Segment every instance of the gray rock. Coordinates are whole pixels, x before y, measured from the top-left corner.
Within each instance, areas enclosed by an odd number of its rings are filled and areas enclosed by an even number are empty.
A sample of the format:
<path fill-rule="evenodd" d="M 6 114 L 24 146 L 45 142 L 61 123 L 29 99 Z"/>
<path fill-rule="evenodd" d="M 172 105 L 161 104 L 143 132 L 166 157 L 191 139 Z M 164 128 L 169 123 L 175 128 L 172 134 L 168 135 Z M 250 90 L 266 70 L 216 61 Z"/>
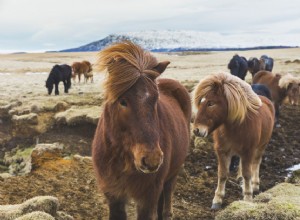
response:
<path fill-rule="evenodd" d="M 62 124 L 73 125 L 85 123 L 91 123 L 96 125 L 98 122 L 100 116 L 101 108 L 101 107 L 96 106 L 92 107 L 88 106 L 90 107 L 82 107 L 78 108 L 78 107 L 71 108 L 63 112 L 60 112 L 55 115 L 55 120 L 57 124 Z"/>
<path fill-rule="evenodd" d="M 44 212 L 38 211 L 34 212 L 33 212 L 22 216 L 15 219 L 16 220 L 54 220 L 56 219 L 52 216 Z"/>
<path fill-rule="evenodd" d="M 52 216 L 55 216 L 57 212 L 59 206 L 58 199 L 54 197 L 50 196 L 38 196 L 40 197 L 35 197 L 29 200 L 28 200 L 21 204 L 15 205 L 1 205 L 0 208 L 0 219 L 3 220 L 10 220 L 15 219 L 27 214 L 38 211 L 46 213 Z"/>
<path fill-rule="evenodd" d="M 12 122 L 16 125 L 17 125 L 21 126 L 22 124 L 26 125 L 30 124 L 28 125 L 37 125 L 38 123 L 38 115 L 35 113 L 31 113 L 23 115 L 17 116 L 19 115 L 13 115 L 12 120 Z"/>

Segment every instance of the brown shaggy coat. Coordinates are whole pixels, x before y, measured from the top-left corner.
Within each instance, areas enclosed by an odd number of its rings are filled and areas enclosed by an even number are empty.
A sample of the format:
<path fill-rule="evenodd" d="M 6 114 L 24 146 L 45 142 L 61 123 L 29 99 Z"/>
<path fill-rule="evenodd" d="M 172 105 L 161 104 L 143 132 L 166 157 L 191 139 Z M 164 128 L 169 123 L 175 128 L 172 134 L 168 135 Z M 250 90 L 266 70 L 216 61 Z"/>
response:
<path fill-rule="evenodd" d="M 213 132 L 214 148 L 218 157 L 218 184 L 213 201 L 212 209 L 220 209 L 225 193 L 225 184 L 228 177 L 230 161 L 232 156 L 237 155 L 241 158 L 240 168 L 243 179 L 243 190 L 244 200 L 251 201 L 253 192 L 259 190 L 259 168 L 264 150 L 270 139 L 274 123 L 274 107 L 270 100 L 262 96 L 257 96 L 246 82 L 228 73 L 222 73 L 206 76 L 198 85 L 195 90 L 194 103 L 198 110 L 194 124 L 194 133 L 198 136 L 206 137 Z"/>
<path fill-rule="evenodd" d="M 291 104 L 295 105 L 298 103 L 300 86 L 299 88 L 300 81 L 299 79 L 289 74 L 287 74 L 283 76 L 279 74 L 274 74 L 268 71 L 259 71 L 253 78 L 253 84 L 262 84 L 266 86 L 267 86 L 271 93 L 271 97 L 273 102 L 274 102 L 276 114 L 276 123 L 278 127 L 279 125 L 279 121 L 278 121 L 280 113 L 279 110 L 280 105 L 283 103 L 284 99 L 288 97 L 290 101 Z"/>
<path fill-rule="evenodd" d="M 186 89 L 179 82 L 169 79 L 156 79 L 166 68 L 169 62 L 158 63 L 154 57 L 148 52 L 143 50 L 138 46 L 130 42 L 124 42 L 114 45 L 100 52 L 99 62 L 100 70 L 106 69 L 108 73 L 105 83 L 105 101 L 104 109 L 99 121 L 92 146 L 92 156 L 98 182 L 101 190 L 107 198 L 110 212 L 109 219 L 127 219 L 125 205 L 131 197 L 137 204 L 137 219 L 144 220 L 166 219 L 172 216 L 172 197 L 177 175 L 187 155 L 189 143 L 189 126 L 191 114 L 191 105 L 189 95 Z"/>

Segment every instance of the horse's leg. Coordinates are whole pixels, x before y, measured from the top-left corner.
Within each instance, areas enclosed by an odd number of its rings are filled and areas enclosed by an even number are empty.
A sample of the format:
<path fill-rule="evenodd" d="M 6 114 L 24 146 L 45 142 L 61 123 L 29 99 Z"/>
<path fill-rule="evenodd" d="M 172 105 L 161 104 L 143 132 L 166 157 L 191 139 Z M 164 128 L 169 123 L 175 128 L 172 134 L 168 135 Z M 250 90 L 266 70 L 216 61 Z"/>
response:
<path fill-rule="evenodd" d="M 71 87 L 71 79 L 69 77 L 67 80 L 67 88 L 70 89 Z"/>
<path fill-rule="evenodd" d="M 241 158 L 242 169 L 243 183 L 243 199 L 246 201 L 252 201 L 252 199 L 253 191 L 251 182 L 252 174 L 252 165 L 251 161 L 252 159 L 251 155 L 246 155 L 246 157 Z"/>
<path fill-rule="evenodd" d="M 157 214 L 159 200 L 162 193 L 162 188 L 163 188 L 162 184 L 160 185 L 153 185 L 144 196 L 144 199 L 139 201 L 139 202 L 137 205 L 137 220 L 157 220 L 158 218 L 158 212 Z"/>
<path fill-rule="evenodd" d="M 158 217 L 157 212 L 157 205 L 149 204 L 138 204 L 137 207 L 137 211 L 138 215 L 137 220 L 157 220 Z M 150 203 L 152 203 L 151 201 Z M 157 201 L 158 203 L 158 200 Z M 149 207 L 150 206 L 152 207 Z"/>
<path fill-rule="evenodd" d="M 106 197 L 108 201 L 109 209 L 109 220 L 125 220 L 127 219 L 127 215 L 125 209 L 126 199 L 122 198 L 116 198 L 108 194 L 105 194 Z"/>
<path fill-rule="evenodd" d="M 259 176 L 260 165 L 262 160 L 262 156 L 263 152 L 258 152 L 256 155 L 256 156 L 253 161 L 252 166 L 252 184 L 253 192 L 259 192 L 260 179 Z"/>
<path fill-rule="evenodd" d="M 78 73 L 78 78 L 80 84 L 81 78 L 81 73 Z"/>
<path fill-rule="evenodd" d="M 252 165 L 253 174 L 252 179 L 252 186 L 253 192 L 259 192 L 259 187 L 260 183 L 259 172 L 261 160 L 262 159 L 261 157 L 259 158 L 254 160 L 254 161 Z"/>
<path fill-rule="evenodd" d="M 68 85 L 66 81 L 63 81 L 64 87 L 64 92 L 67 93 L 68 93 Z"/>
<path fill-rule="evenodd" d="M 162 220 L 171 220 L 173 216 L 172 200 L 173 196 L 173 192 L 175 188 L 177 177 L 177 175 L 173 177 L 164 184 L 163 193 L 162 191 L 163 201 L 163 206 L 161 212 L 162 210 Z M 160 217 L 160 213 L 158 210 L 158 214 Z M 159 218 L 158 218 L 159 220 L 161 219 Z"/>
<path fill-rule="evenodd" d="M 95 82 L 93 80 L 93 76 L 91 76 L 91 83 Z"/>
<path fill-rule="evenodd" d="M 228 177 L 229 171 L 229 167 L 231 160 L 231 153 L 217 152 L 218 160 L 218 183 L 217 188 L 215 192 L 215 196 L 214 196 L 211 209 L 220 209 L 225 195 L 225 185 Z"/>
<path fill-rule="evenodd" d="M 274 103 L 275 111 L 275 126 L 277 127 L 281 127 L 281 125 L 279 123 L 280 107 L 280 104 L 276 102 Z"/>
<path fill-rule="evenodd" d="M 58 84 L 60 83 L 55 83 L 55 95 L 59 95 Z"/>
<path fill-rule="evenodd" d="M 163 220 L 163 216 L 164 202 L 164 191 L 163 191 L 160 196 L 158 204 L 157 212 L 158 216 L 158 220 Z"/>

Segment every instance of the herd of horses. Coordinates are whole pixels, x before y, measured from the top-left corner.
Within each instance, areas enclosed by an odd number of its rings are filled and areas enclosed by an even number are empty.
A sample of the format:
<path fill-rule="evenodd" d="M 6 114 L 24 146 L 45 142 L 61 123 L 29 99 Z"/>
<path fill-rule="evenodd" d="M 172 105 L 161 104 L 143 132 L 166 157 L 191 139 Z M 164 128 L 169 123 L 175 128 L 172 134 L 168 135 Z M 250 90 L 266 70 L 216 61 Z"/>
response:
<path fill-rule="evenodd" d="M 76 81 L 76 77 L 78 77 L 78 81 L 80 84 L 82 74 L 84 77 L 84 81 L 86 84 L 90 78 L 91 83 L 92 81 L 93 83 L 93 71 L 92 64 L 88 61 L 85 60 L 81 62 L 73 62 L 71 66 L 66 64 L 56 65 L 53 66 L 46 81 L 46 87 L 48 90 L 48 94 L 51 95 L 53 89 L 53 85 L 55 85 L 55 95 L 59 95 L 59 91 L 58 88 L 59 82 L 63 82 L 64 86 L 64 92 L 68 94 L 68 91 L 71 87 L 71 79 L 72 77 L 74 83 Z"/>
<path fill-rule="evenodd" d="M 255 92 L 268 98 L 273 101 L 275 108 L 275 121 L 276 127 L 280 127 L 279 120 L 280 111 L 280 107 L 286 98 L 293 105 L 297 105 L 299 97 L 300 89 L 300 78 L 294 76 L 290 74 L 283 75 L 279 74 L 273 74 L 272 71 L 274 64 L 274 60 L 266 55 L 262 55 L 259 59 L 252 57 L 247 61 L 245 57 L 240 56 L 236 54 L 233 56 L 228 65 L 228 70 L 229 68 L 231 74 L 236 76 L 243 80 L 244 80 L 248 70 L 252 75 L 252 87 Z"/>
<path fill-rule="evenodd" d="M 192 129 L 195 136 L 206 137 L 213 134 L 214 147 L 218 160 L 218 183 L 212 203 L 212 209 L 221 209 L 225 192 L 225 186 L 229 173 L 231 158 L 237 155 L 240 159 L 239 174 L 243 179 L 242 193 L 245 201 L 252 201 L 253 192 L 259 191 L 259 171 L 264 151 L 271 137 L 275 121 L 275 111 L 279 111 L 276 102 L 280 105 L 285 97 L 289 97 L 291 103 L 296 104 L 299 97 L 299 79 L 289 75 L 283 76 L 273 73 L 267 69 L 256 71 L 257 64 L 249 65 L 253 69 L 253 86 L 243 80 L 245 76 L 240 76 L 239 72 L 210 74 L 201 80 L 194 90 L 192 100 L 186 88 L 177 81 L 172 79 L 165 79 L 159 77 L 171 62 L 160 62 L 148 51 L 129 41 L 124 41 L 112 45 L 100 51 L 97 65 L 100 71 L 108 71 L 104 83 L 104 106 L 94 136 L 92 147 L 92 158 L 98 184 L 105 196 L 109 207 L 109 219 L 127 219 L 126 205 L 130 198 L 136 202 L 138 220 L 173 219 L 172 199 L 178 173 L 182 168 L 189 149 L 192 109 L 192 102 L 196 106 L 197 112 L 194 119 Z M 262 67 L 269 68 L 273 66 L 273 61 L 265 61 Z M 249 61 L 256 63 L 255 58 Z"/>
<path fill-rule="evenodd" d="M 255 57 L 250 57 L 248 62 L 246 58 L 237 54 L 233 56 L 228 65 L 228 69 L 229 69 L 231 74 L 236 76 L 242 79 L 243 80 L 245 80 L 245 77 L 248 71 L 252 74 L 252 79 L 256 73 L 262 70 L 264 70 L 272 72 L 274 62 L 273 58 L 270 57 L 266 55 L 262 55 L 259 59 Z"/>

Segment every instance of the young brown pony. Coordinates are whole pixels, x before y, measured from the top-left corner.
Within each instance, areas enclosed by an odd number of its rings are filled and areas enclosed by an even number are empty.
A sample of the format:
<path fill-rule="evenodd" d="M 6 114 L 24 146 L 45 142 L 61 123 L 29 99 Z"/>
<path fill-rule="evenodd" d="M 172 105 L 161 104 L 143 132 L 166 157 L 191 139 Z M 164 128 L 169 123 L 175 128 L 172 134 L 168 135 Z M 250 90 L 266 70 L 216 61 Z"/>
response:
<path fill-rule="evenodd" d="M 274 107 L 270 100 L 262 96 L 256 95 L 248 84 L 239 78 L 227 73 L 222 73 L 207 76 L 196 87 L 193 100 L 198 110 L 194 124 L 194 133 L 198 136 L 205 137 L 213 132 L 214 148 L 218 158 L 218 184 L 212 204 L 212 209 L 220 209 L 225 193 L 225 184 L 228 177 L 231 158 L 233 155 L 237 155 L 241 158 L 240 167 L 243 179 L 243 192 L 244 200 L 248 201 L 252 200 L 253 191 L 259 191 L 259 169 L 263 153 L 268 142 L 271 136 L 274 122 Z"/>
<path fill-rule="evenodd" d="M 280 116 L 279 108 L 282 103 L 287 96 L 291 105 L 297 105 L 298 103 L 300 88 L 300 79 L 295 77 L 290 74 L 287 74 L 283 76 L 279 74 L 272 74 L 271 72 L 267 71 L 260 71 L 254 76 L 253 81 L 253 83 L 258 83 L 267 86 L 271 93 L 271 97 L 273 102 L 275 106 L 276 124 L 277 127 L 280 127 L 279 120 L 279 114 Z"/>
<path fill-rule="evenodd" d="M 81 62 L 74 62 L 72 65 L 72 71 L 73 71 L 72 76 L 74 83 L 77 75 L 78 75 L 78 80 L 80 84 L 81 79 L 81 75 L 83 74 L 85 78 L 85 82 L 87 82 L 87 80 L 90 76 L 92 79 L 93 74 L 92 73 L 92 66 L 90 62 L 85 60 Z"/>
<path fill-rule="evenodd" d="M 111 46 L 100 52 L 98 64 L 100 70 L 107 70 L 108 74 L 104 85 L 106 102 L 95 133 L 92 148 L 92 156 L 98 182 L 108 201 L 109 209 L 109 219 L 127 219 L 125 204 L 129 198 L 133 198 L 137 206 L 137 219 L 142 220 L 167 219 L 172 218 L 172 196 L 177 175 L 186 157 L 189 144 L 189 126 L 191 115 L 191 104 L 188 92 L 179 82 L 169 79 L 156 79 L 166 68 L 169 62 L 158 63 L 155 57 L 129 41 L 125 41 Z"/>

